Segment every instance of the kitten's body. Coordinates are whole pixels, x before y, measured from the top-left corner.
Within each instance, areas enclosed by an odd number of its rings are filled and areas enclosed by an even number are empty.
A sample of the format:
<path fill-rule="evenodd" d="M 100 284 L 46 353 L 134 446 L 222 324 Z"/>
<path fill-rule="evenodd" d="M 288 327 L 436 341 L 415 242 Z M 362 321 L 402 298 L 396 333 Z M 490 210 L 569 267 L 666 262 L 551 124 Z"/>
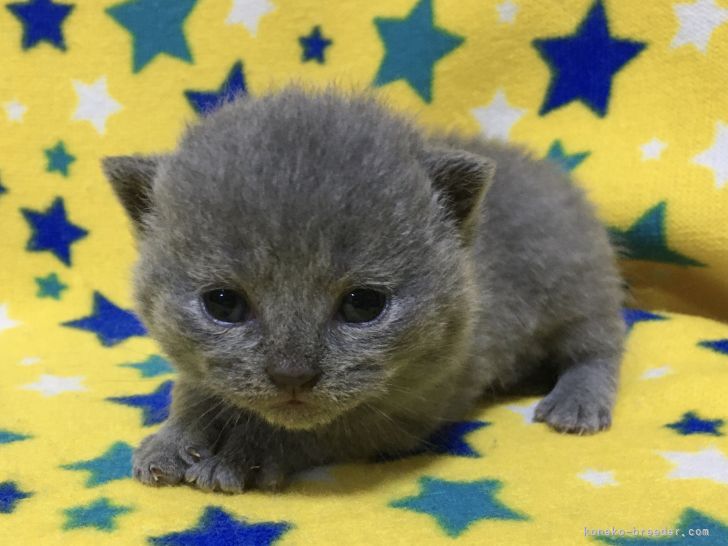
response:
<path fill-rule="evenodd" d="M 192 482 L 203 488 L 237 492 L 248 486 L 275 488 L 291 473 L 314 465 L 410 451 L 446 422 L 464 418 L 484 392 L 508 389 L 532 373 L 550 369 L 559 382 L 538 407 L 535 416 L 559 430 L 583 433 L 609 427 L 624 333 L 620 314 L 621 288 L 608 238 L 579 191 L 558 168 L 505 145 L 450 136 L 428 136 L 367 98 L 309 94 L 293 89 L 271 97 L 229 105 L 189 131 L 176 154 L 165 159 L 120 158 L 106 162 L 107 173 L 137 226 L 142 256 L 136 282 L 139 310 L 150 330 L 180 369 L 170 419 L 159 432 L 144 441 L 134 458 L 135 476 L 149 484 Z M 231 329 L 212 324 L 198 305 L 199 290 L 219 285 L 234 286 L 251 298 L 255 319 Z M 341 293 L 357 286 L 379 285 L 391 293 L 390 305 L 375 322 L 354 326 L 337 322 L 331 311 Z M 314 368 L 323 372 L 317 385 L 297 392 L 306 405 L 276 406 L 285 396 L 262 371 L 272 363 L 290 369 Z"/>

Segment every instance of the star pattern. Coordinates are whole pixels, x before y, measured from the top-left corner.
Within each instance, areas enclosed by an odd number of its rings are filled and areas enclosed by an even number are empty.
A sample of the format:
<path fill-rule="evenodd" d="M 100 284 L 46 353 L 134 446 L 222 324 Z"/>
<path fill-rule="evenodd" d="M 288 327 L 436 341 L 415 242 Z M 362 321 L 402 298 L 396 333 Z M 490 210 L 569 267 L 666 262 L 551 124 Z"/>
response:
<path fill-rule="evenodd" d="M 485 519 L 508 520 L 527 520 L 526 516 L 507 507 L 494 496 L 502 489 L 502 484 L 499 480 L 457 481 L 449 481 L 427 476 L 419 479 L 421 490 L 418 495 L 393 501 L 389 506 L 426 514 L 434 518 L 443 531 L 450 537 L 457 537 L 464 533 L 473 523 Z"/>
<path fill-rule="evenodd" d="M 33 390 L 38 392 L 47 397 L 54 396 L 67 392 L 81 392 L 87 390 L 82 384 L 85 378 L 82 376 L 64 377 L 47 374 L 42 374 L 37 382 L 20 387 L 25 390 Z"/>
<path fill-rule="evenodd" d="M 728 338 L 723 339 L 708 341 L 701 341 L 698 345 L 705 348 L 710 349 L 716 352 L 728 355 Z M 0 326 L 2 323 L 1 316 L 2 314 L 0 311 Z"/>
<path fill-rule="evenodd" d="M 88 231 L 68 220 L 63 197 L 56 197 L 47 210 L 42 212 L 22 207 L 21 211 L 32 230 L 32 234 L 26 246 L 26 250 L 33 252 L 49 251 L 67 266 L 71 266 L 71 245 L 87 236 Z"/>
<path fill-rule="evenodd" d="M 165 0 L 129 0 L 129 1 L 114 5 L 107 9 L 107 13 L 130 33 L 133 39 L 133 72 L 137 73 L 158 56 L 163 53 L 175 58 L 191 63 L 192 55 L 182 27 L 185 21 L 195 7 L 197 0 L 176 0 L 172 3 Z"/>
<path fill-rule="evenodd" d="M 718 448 L 713 447 L 694 452 L 659 452 L 660 455 L 675 465 L 675 467 L 668 475 L 669 478 L 680 479 L 704 479 L 711 480 L 717 483 L 728 484 L 728 458 Z"/>
<path fill-rule="evenodd" d="M 67 152 L 64 142 L 60 141 L 54 147 L 44 150 L 47 160 L 46 170 L 49 172 L 59 172 L 66 178 L 69 174 L 69 167 L 76 159 L 76 157 Z"/>
<path fill-rule="evenodd" d="M 551 145 L 547 153 L 546 158 L 554 162 L 567 172 L 571 172 L 585 160 L 590 154 L 588 151 L 578 152 L 567 154 L 560 140 L 555 140 Z"/>
<path fill-rule="evenodd" d="M 305 36 L 299 37 L 299 42 L 302 48 L 302 62 L 306 62 L 310 60 L 314 60 L 321 64 L 325 63 L 325 50 L 334 43 L 333 41 L 324 37 L 321 32 L 320 26 L 314 26 L 309 35 Z"/>
<path fill-rule="evenodd" d="M 121 364 L 122 367 L 130 367 L 138 370 L 143 378 L 155 377 L 161 375 L 172 373 L 175 371 L 174 370 L 170 363 L 159 355 L 150 355 L 145 361 L 134 363 L 129 363 Z"/>
<path fill-rule="evenodd" d="M 426 102 L 431 102 L 433 97 L 433 73 L 435 64 L 463 43 L 464 38 L 435 25 L 432 4 L 432 0 L 420 0 L 405 18 L 375 18 L 374 22 L 386 51 L 373 82 L 374 86 L 381 86 L 394 81 L 403 80 Z"/>
<path fill-rule="evenodd" d="M 189 90 L 185 91 L 185 96 L 192 107 L 199 115 L 205 115 L 214 111 L 224 104 L 233 100 L 239 96 L 243 96 L 247 94 L 247 89 L 241 61 L 237 61 L 230 70 L 226 78 L 217 91 L 195 91 Z"/>
<path fill-rule="evenodd" d="M 507 0 L 496 5 L 496 9 L 498 13 L 499 22 L 503 23 L 507 23 L 511 24 L 515 22 L 516 16 L 518 12 L 518 6 L 511 1 Z"/>
<path fill-rule="evenodd" d="M 514 413 L 521 415 L 523 419 L 524 424 L 534 424 L 534 417 L 535 409 L 539 402 L 538 399 L 530 404 L 526 405 L 508 405 L 507 408 Z"/>
<path fill-rule="evenodd" d="M 716 436 L 720 436 L 724 434 L 719 430 L 726 422 L 722 419 L 705 419 L 701 418 L 694 412 L 686 412 L 679 421 L 672 423 L 666 424 L 665 427 L 670 428 L 682 435 L 704 434 Z"/>
<path fill-rule="evenodd" d="M 717 28 L 728 20 L 728 9 L 719 7 L 714 0 L 698 0 L 691 3 L 677 3 L 672 6 L 679 23 L 678 31 L 673 40 L 671 46 L 677 48 L 686 45 L 692 45 L 703 53 L 707 52 L 709 42 L 713 33 Z"/>
<path fill-rule="evenodd" d="M 0 482 L 0 514 L 8 514 L 14 512 L 17 505 L 21 500 L 29 498 L 33 494 L 20 489 L 15 482 L 7 481 L 4 482 Z"/>
<path fill-rule="evenodd" d="M 24 3 L 10 3 L 5 7 L 23 24 L 22 48 L 26 50 L 34 47 L 43 42 L 48 43 L 60 50 L 67 50 L 61 25 L 74 9 L 74 5 L 68 4 L 55 3 L 51 0 L 30 0 Z"/>
<path fill-rule="evenodd" d="M 660 367 L 650 368 L 643 373 L 640 378 L 646 380 L 657 379 L 673 373 L 673 370 L 668 366 L 662 366 Z"/>
<path fill-rule="evenodd" d="M 574 101 L 581 101 L 597 115 L 602 117 L 606 115 L 611 94 L 613 79 L 620 70 L 646 47 L 646 43 L 625 39 L 615 38 L 610 32 L 605 8 L 602 0 L 596 0 L 574 34 L 569 36 L 534 40 L 533 45 L 552 71 L 552 79 L 539 113 L 543 115 Z"/>
<path fill-rule="evenodd" d="M 142 410 L 142 422 L 143 426 L 151 426 L 162 422 L 168 418 L 173 384 L 171 380 L 163 383 L 153 392 L 145 395 L 137 395 L 118 397 L 111 397 L 106 400 Z"/>
<path fill-rule="evenodd" d="M 659 321 L 666 320 L 666 317 L 646 311 L 638 309 L 634 309 L 624 308 L 622 311 L 623 318 L 627 327 L 628 332 L 632 330 L 635 324 L 642 322 L 653 321 Z"/>
<path fill-rule="evenodd" d="M 107 121 L 109 117 L 121 110 L 122 106 L 115 100 L 111 96 L 108 91 L 106 77 L 102 76 L 92 83 L 88 84 L 76 80 L 72 81 L 73 86 L 78 98 L 78 105 L 72 116 L 72 120 L 77 121 L 88 121 L 96 130 L 101 135 L 105 134 Z"/>
<path fill-rule="evenodd" d="M 503 90 L 498 90 L 495 94 L 491 102 L 486 106 L 475 108 L 471 112 L 477 121 L 481 129 L 482 134 L 489 138 L 503 140 L 508 140 L 512 127 L 525 115 L 526 110 L 517 108 L 511 105 L 508 101 Z"/>
<path fill-rule="evenodd" d="M 8 305 L 3 303 L 0 307 L 0 332 L 19 326 L 21 323 L 11 318 L 9 315 Z"/>
<path fill-rule="evenodd" d="M 190 546 L 213 545 L 218 544 L 268 546 L 273 544 L 293 527 L 287 522 L 272 522 L 250 523 L 242 519 L 235 518 L 220 507 L 208 506 L 202 515 L 196 527 L 188 530 L 150 538 L 149 542 L 155 546 Z"/>
<path fill-rule="evenodd" d="M 1 196 L 9 191 L 8 190 L 2 183 L 2 181 L 0 178 L 0 196 Z"/>
<path fill-rule="evenodd" d="M 131 477 L 132 465 L 131 461 L 133 451 L 130 445 L 123 442 L 116 442 L 109 449 L 97 458 L 75 462 L 70 464 L 62 465 L 61 468 L 68 470 L 89 472 L 85 485 L 87 487 L 95 487 L 113 481 Z"/>
<path fill-rule="evenodd" d="M 21 441 L 28 439 L 30 436 L 22 434 L 14 433 L 8 430 L 0 429 L 0 445 L 5 444 Z"/>
<path fill-rule="evenodd" d="M 95 333 L 102 345 L 109 347 L 116 345 L 134 336 L 146 336 L 145 328 L 134 314 L 129 311 L 120 308 L 98 292 L 94 292 L 93 310 L 91 315 L 78 319 L 65 322 L 61 325 Z"/>
<path fill-rule="evenodd" d="M 12 100 L 4 103 L 3 106 L 8 120 L 15 123 L 19 123 L 23 121 L 24 116 L 28 109 L 25 105 L 20 102 L 16 100 Z"/>
<path fill-rule="evenodd" d="M 682 546 L 691 539 L 711 545 L 728 544 L 728 526 L 692 508 L 684 510 L 678 522 L 666 528 L 671 529 L 676 529 L 680 531 L 678 535 L 653 537 L 645 536 L 627 536 L 623 537 L 601 536 L 595 537 L 602 542 L 622 546 Z M 702 530 L 708 528 L 710 535 L 693 537 L 688 534 L 688 530 Z"/>
<path fill-rule="evenodd" d="M 642 154 L 642 160 L 645 161 L 652 160 L 656 160 L 660 158 L 665 148 L 668 147 L 666 143 L 656 138 L 653 138 L 648 142 L 644 144 L 640 147 Z"/>
<path fill-rule="evenodd" d="M 61 300 L 61 293 L 69 287 L 60 281 L 56 273 L 52 273 L 44 277 L 36 277 L 35 281 L 38 286 L 38 290 L 36 296 L 40 298 L 52 298 L 56 300 Z"/>
<path fill-rule="evenodd" d="M 264 16 L 273 11 L 275 7 L 270 0 L 234 0 L 228 16 L 225 21 L 226 24 L 231 25 L 242 24 L 254 36 L 257 32 L 260 21 Z"/>
<path fill-rule="evenodd" d="M 617 481 L 615 480 L 613 471 L 599 471 L 592 469 L 588 469 L 576 475 L 577 477 L 597 487 L 601 487 L 609 485 L 617 485 Z"/>
<path fill-rule="evenodd" d="M 714 142 L 712 146 L 693 158 L 693 162 L 704 167 L 711 169 L 714 175 L 716 188 L 721 189 L 728 183 L 728 124 L 719 121 L 716 125 L 716 134 Z"/>
<path fill-rule="evenodd" d="M 87 505 L 76 506 L 64 510 L 66 520 L 63 526 L 64 529 L 92 528 L 103 531 L 110 532 L 117 528 L 116 517 L 132 511 L 131 507 L 113 504 L 108 498 L 102 497 Z"/>
<path fill-rule="evenodd" d="M 692 266 L 701 267 L 705 265 L 670 248 L 668 244 L 665 225 L 667 210 L 667 203 L 663 201 L 648 210 L 631 226 L 625 230 L 614 228 L 610 229 L 610 234 L 619 247 L 625 251 L 625 257 L 634 260 L 650 261 L 682 266 Z"/>

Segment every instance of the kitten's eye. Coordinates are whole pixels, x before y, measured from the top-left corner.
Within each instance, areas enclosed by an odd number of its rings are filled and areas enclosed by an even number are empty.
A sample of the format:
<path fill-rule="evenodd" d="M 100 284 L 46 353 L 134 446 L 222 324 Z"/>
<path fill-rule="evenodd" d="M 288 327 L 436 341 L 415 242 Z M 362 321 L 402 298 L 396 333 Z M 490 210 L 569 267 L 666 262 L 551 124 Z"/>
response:
<path fill-rule="evenodd" d="M 237 323 L 245 321 L 249 313 L 249 308 L 244 296 L 233 290 L 227 289 L 216 289 L 203 293 L 202 300 L 205 309 L 210 316 L 219 321 L 227 323 Z"/>
<path fill-rule="evenodd" d="M 367 288 L 355 289 L 343 296 L 339 310 L 339 316 L 345 321 L 351 323 L 360 323 L 369 322 L 375 319 L 381 314 L 385 307 L 387 302 L 387 298 L 385 294 L 376 290 Z"/>

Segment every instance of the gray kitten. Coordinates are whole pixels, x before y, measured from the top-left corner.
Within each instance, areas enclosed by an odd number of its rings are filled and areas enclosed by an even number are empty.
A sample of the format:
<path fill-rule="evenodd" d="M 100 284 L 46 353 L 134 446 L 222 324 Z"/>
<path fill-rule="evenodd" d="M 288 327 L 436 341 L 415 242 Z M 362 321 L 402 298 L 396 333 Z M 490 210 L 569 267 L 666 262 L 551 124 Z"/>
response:
<path fill-rule="evenodd" d="M 135 275 L 136 302 L 144 323 L 179 369 L 170 417 L 160 430 L 144 440 L 134 455 L 134 476 L 151 486 L 188 481 L 203 489 L 237 492 L 249 487 L 277 490 L 291 473 L 319 464 L 401 454 L 416 449 L 443 424 L 464 418 L 486 391 L 507 391 L 537 372 L 553 373 L 555 386 L 536 408 L 535 417 L 562 432 L 592 433 L 610 426 L 625 328 L 620 313 L 623 292 L 608 237 L 581 193 L 558 168 L 504 144 L 449 135 L 430 135 L 368 96 L 290 88 L 267 96 L 230 103 L 187 130 L 176 152 L 162 156 L 105 158 L 104 170 L 133 221 L 141 257 Z"/>

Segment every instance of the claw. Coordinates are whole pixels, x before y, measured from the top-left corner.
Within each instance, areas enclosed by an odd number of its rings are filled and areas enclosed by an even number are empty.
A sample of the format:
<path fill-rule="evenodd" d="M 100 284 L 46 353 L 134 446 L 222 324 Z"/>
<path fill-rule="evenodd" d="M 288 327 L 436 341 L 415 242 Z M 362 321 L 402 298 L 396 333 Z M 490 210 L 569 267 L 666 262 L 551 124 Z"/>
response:
<path fill-rule="evenodd" d="M 192 457 L 195 462 L 199 462 L 202 458 L 201 454 L 195 448 L 190 446 L 186 448 L 186 452 Z"/>
<path fill-rule="evenodd" d="M 163 475 L 163 472 L 161 468 L 153 464 L 149 464 L 149 471 L 151 475 L 153 480 L 157 483 Z"/>

